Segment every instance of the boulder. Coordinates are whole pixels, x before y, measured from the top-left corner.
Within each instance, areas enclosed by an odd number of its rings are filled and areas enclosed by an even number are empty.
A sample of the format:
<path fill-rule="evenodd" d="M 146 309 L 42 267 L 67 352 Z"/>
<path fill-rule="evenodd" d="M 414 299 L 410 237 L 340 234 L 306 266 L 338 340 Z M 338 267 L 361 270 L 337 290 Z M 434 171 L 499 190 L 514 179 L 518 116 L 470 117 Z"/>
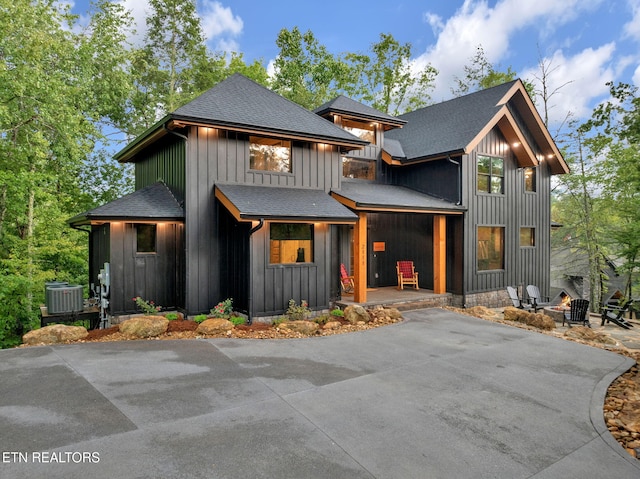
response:
<path fill-rule="evenodd" d="M 75 341 L 83 339 L 89 334 L 86 328 L 79 326 L 70 326 L 59 324 L 55 324 L 34 330 L 27 333 L 23 336 L 23 343 L 28 345 L 43 344 L 50 344 L 61 343 L 69 341 Z"/>
<path fill-rule="evenodd" d="M 146 338 L 158 336 L 166 332 L 170 321 L 161 316 L 139 316 L 126 320 L 119 324 L 119 332 L 129 338 L 135 339 L 138 338 Z"/>
<path fill-rule="evenodd" d="M 324 325 L 324 329 L 329 330 L 333 330 L 338 329 L 341 327 L 341 323 L 338 321 L 329 321 Z"/>
<path fill-rule="evenodd" d="M 319 329 L 319 325 L 315 322 L 303 320 L 298 320 L 294 321 L 286 321 L 280 324 L 279 327 L 281 329 L 285 329 L 307 335 L 312 335 Z"/>
<path fill-rule="evenodd" d="M 224 318 L 212 318 L 206 320 L 199 324 L 198 328 L 196 330 L 197 333 L 208 335 L 220 334 L 231 330 L 235 327 L 232 322 Z"/>
<path fill-rule="evenodd" d="M 371 318 L 368 312 L 362 306 L 356 305 L 350 305 L 345 308 L 344 313 L 344 318 L 352 324 L 356 324 L 361 321 L 367 323 L 371 321 Z"/>

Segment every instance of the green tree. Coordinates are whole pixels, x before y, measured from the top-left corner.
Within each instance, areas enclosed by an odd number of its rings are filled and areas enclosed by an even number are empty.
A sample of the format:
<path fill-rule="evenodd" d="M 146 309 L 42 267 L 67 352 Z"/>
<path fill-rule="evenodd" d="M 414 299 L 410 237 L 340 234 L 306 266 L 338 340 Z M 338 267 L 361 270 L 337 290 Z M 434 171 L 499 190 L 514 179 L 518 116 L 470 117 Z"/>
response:
<path fill-rule="evenodd" d="M 339 94 L 343 84 L 347 81 L 349 70 L 346 64 L 339 58 L 330 53 L 325 46 L 320 44 L 314 34 L 310 31 L 303 33 L 296 26 L 292 30 L 282 29 L 279 33 L 275 44 L 281 49 L 274 63 L 275 71 L 272 86 L 274 91 L 308 109 L 312 109 L 331 99 Z"/>
<path fill-rule="evenodd" d="M 351 71 L 350 77 L 355 79 L 354 84 L 344 86 L 347 94 L 364 102 L 379 110 L 393 115 L 397 115 L 426 106 L 431 102 L 430 92 L 433 88 L 438 71 L 430 64 L 416 71 L 411 60 L 412 48 L 410 43 L 401 44 L 390 34 L 382 33 L 379 41 L 371 45 L 371 55 L 361 54 L 347 54 L 345 58 L 350 63 Z"/>

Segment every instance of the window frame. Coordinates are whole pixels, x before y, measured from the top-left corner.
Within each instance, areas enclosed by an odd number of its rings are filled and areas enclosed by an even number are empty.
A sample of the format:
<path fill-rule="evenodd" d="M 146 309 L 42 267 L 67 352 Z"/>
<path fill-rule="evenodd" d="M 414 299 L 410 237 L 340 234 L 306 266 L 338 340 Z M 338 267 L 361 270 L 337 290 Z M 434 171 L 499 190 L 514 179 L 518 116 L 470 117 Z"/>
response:
<path fill-rule="evenodd" d="M 491 195 L 504 195 L 505 187 L 505 162 L 504 157 L 495 155 L 481 154 L 480 153 L 476 155 L 476 193 Z M 481 158 L 486 158 L 490 160 L 489 164 L 488 173 L 480 173 L 480 162 Z M 501 168 L 502 174 L 500 175 L 495 174 L 493 160 L 499 160 L 501 163 Z M 500 191 L 498 192 L 493 191 L 494 178 L 500 178 Z M 481 189 L 480 187 L 480 177 L 487 177 L 487 189 Z"/>
<path fill-rule="evenodd" d="M 269 222 L 268 239 L 268 257 L 269 259 L 268 266 L 290 266 L 308 264 L 313 264 L 315 261 L 315 223 L 305 223 Z M 299 249 L 307 245 L 309 258 L 307 260 L 307 248 L 304 249 L 305 253 L 304 257 L 304 261 L 300 261 L 298 256 L 292 261 L 273 261 L 274 257 L 273 247 L 276 241 L 280 242 L 289 241 L 298 243 L 295 247 L 297 256 L 300 252 Z M 285 238 L 273 239 L 274 235 L 274 229 L 279 227 L 289 226 L 291 230 L 287 235 L 290 236 L 292 233 L 295 237 L 295 229 L 300 230 L 301 225 L 308 227 L 308 237 L 302 238 Z M 300 246 L 300 241 L 308 242 L 306 245 Z M 281 242 L 277 247 L 280 251 L 283 247 Z M 278 255 L 284 254 L 279 251 Z"/>
<path fill-rule="evenodd" d="M 523 170 L 523 175 L 524 189 L 525 193 L 537 193 L 537 167 L 525 167 Z M 529 187 L 529 183 L 527 179 L 527 172 L 531 172 L 531 187 Z"/>
<path fill-rule="evenodd" d="M 377 176 L 377 161 L 368 159 L 358 158 L 351 157 L 342 155 L 341 158 L 341 172 L 342 178 L 350 180 L 376 181 Z M 362 164 L 368 164 L 373 177 L 372 178 L 368 178 L 353 176 L 345 176 L 345 164 L 348 162 L 352 162 L 355 164 L 359 163 Z"/>
<path fill-rule="evenodd" d="M 369 141 L 371 145 L 377 145 L 377 128 L 375 123 L 358 120 L 343 118 L 342 123 L 342 128 L 354 135 L 366 141 Z M 373 141 L 368 138 L 369 135 L 364 135 L 358 132 L 369 132 Z"/>
<path fill-rule="evenodd" d="M 478 272 L 493 272 L 504 271 L 505 267 L 505 239 L 506 227 L 503 225 L 478 225 L 476 229 L 476 267 Z M 489 248 L 490 243 L 487 243 L 487 249 L 485 254 L 481 253 L 481 241 L 492 241 L 495 230 L 499 230 L 501 234 L 500 237 L 500 267 L 490 267 L 495 260 L 490 256 L 497 250 Z M 490 229 L 491 231 L 489 240 L 481 240 L 481 229 Z M 486 267 L 481 267 L 481 261 L 486 261 Z"/>
<path fill-rule="evenodd" d="M 158 231 L 157 224 L 153 223 L 133 223 L 135 234 L 136 243 L 135 247 L 135 251 L 137 255 L 150 255 L 157 254 L 158 250 Z M 140 247 L 141 243 L 140 239 L 145 229 L 152 233 L 152 239 L 143 241 L 142 244 L 149 243 L 149 248 L 153 242 L 152 249 L 146 250 L 141 250 Z"/>
<path fill-rule="evenodd" d="M 521 226 L 519 232 L 519 239 L 520 247 L 523 248 L 535 248 L 536 246 L 536 228 L 532 226 Z M 523 230 L 529 230 L 530 232 L 530 243 L 532 244 L 523 244 L 522 237 Z"/>
<path fill-rule="evenodd" d="M 249 170 L 277 174 L 293 174 L 293 154 L 292 141 L 287 139 L 254 135 L 249 135 L 248 138 L 249 160 Z M 260 145 L 264 147 L 280 148 L 288 150 L 288 169 L 272 169 L 267 167 L 263 168 L 256 167 L 254 145 Z M 267 166 L 273 161 L 277 161 L 279 160 L 271 158 L 270 154 L 268 159 L 265 151 L 265 162 Z M 282 142 L 282 146 L 277 144 Z"/>

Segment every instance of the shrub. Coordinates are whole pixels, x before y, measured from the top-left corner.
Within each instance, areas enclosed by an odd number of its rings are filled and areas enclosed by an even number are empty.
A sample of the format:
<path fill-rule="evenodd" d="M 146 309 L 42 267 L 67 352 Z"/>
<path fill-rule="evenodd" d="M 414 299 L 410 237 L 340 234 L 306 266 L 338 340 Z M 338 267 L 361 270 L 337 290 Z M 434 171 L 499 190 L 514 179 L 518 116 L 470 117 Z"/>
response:
<path fill-rule="evenodd" d="M 321 314 L 323 315 L 317 316 L 318 317 L 314 318 L 314 321 L 320 325 L 324 325 L 325 324 L 330 320 L 330 315 L 326 314 Z"/>
<path fill-rule="evenodd" d="M 165 318 L 168 319 L 169 321 L 176 320 L 180 317 L 179 316 L 178 313 L 173 312 L 165 314 Z"/>
<path fill-rule="evenodd" d="M 208 316 L 205 314 L 199 314 L 194 317 L 194 321 L 198 323 L 201 323 L 207 319 L 208 319 Z"/>
<path fill-rule="evenodd" d="M 297 305 L 293 299 L 289 299 L 288 308 L 285 314 L 291 321 L 308 319 L 310 317 L 311 311 L 308 307 L 308 304 L 305 299 L 301 301 L 300 305 Z"/>
<path fill-rule="evenodd" d="M 245 318 L 241 316 L 233 316 L 229 318 L 229 321 L 235 326 L 241 325 L 245 323 Z"/>
<path fill-rule="evenodd" d="M 230 318 L 233 311 L 232 303 L 234 299 L 228 298 L 223 301 L 219 302 L 214 308 L 212 308 L 210 312 L 212 316 L 219 318 L 226 318 L 226 319 Z"/>
<path fill-rule="evenodd" d="M 344 317 L 344 311 L 338 308 L 334 309 L 329 313 L 333 316 L 337 316 Z"/>
<path fill-rule="evenodd" d="M 137 306 L 144 314 L 149 315 L 155 315 L 162 309 L 161 306 L 156 306 L 153 301 L 146 301 L 139 296 L 138 296 L 133 299 Z"/>

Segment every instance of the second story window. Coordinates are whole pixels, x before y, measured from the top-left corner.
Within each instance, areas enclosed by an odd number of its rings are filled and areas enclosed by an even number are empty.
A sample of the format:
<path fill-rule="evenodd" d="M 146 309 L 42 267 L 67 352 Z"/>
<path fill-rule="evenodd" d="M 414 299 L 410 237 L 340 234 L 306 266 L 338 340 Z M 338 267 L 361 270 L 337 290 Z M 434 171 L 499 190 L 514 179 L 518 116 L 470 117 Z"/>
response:
<path fill-rule="evenodd" d="M 343 157 L 342 160 L 342 176 L 345 178 L 350 178 L 370 180 L 375 180 L 376 176 L 376 162 L 371 160 L 365 160 Z"/>
<path fill-rule="evenodd" d="M 524 168 L 524 172 L 525 192 L 536 192 L 536 169 L 531 167 L 526 167 L 528 168 Z"/>
<path fill-rule="evenodd" d="M 250 169 L 278 172 L 291 173 L 291 141 L 279 139 L 249 136 Z"/>
<path fill-rule="evenodd" d="M 350 120 L 345 119 L 342 123 L 343 128 L 348 131 L 352 134 L 364 140 L 368 141 L 372 144 L 376 144 L 375 126 L 369 123 Z"/>
<path fill-rule="evenodd" d="M 477 191 L 480 192 L 496 194 L 504 194 L 504 159 L 497 157 L 493 157 L 482 155 L 477 155 Z"/>

